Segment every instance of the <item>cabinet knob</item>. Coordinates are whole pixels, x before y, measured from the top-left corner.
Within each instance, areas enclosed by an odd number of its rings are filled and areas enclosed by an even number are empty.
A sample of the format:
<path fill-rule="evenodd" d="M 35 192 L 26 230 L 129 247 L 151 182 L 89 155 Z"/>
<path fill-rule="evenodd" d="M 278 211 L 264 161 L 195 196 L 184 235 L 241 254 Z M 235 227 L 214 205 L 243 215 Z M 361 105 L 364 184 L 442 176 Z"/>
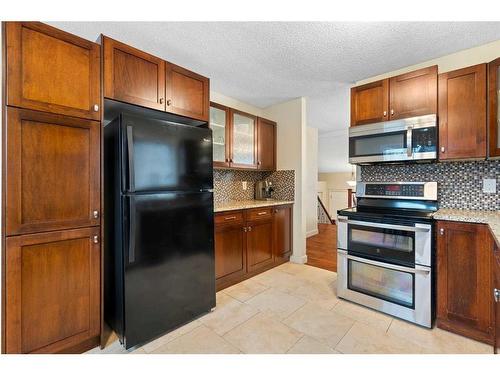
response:
<path fill-rule="evenodd" d="M 243 227 L 244 232 L 247 232 L 247 227 Z"/>
<path fill-rule="evenodd" d="M 258 160 L 257 165 L 261 165 L 261 161 L 259 161 Z"/>
<path fill-rule="evenodd" d="M 393 114 L 394 116 L 394 111 L 392 108 L 390 112 L 392 116 Z"/>
<path fill-rule="evenodd" d="M 229 162 L 229 158 L 227 158 L 226 157 L 225 162 Z"/>
<path fill-rule="evenodd" d="M 440 149 L 442 153 L 445 153 L 445 148 L 443 145 Z"/>
<path fill-rule="evenodd" d="M 495 302 L 500 302 L 500 290 L 496 288 L 493 289 L 493 294 Z"/>
<path fill-rule="evenodd" d="M 96 112 L 100 111 L 99 110 L 99 105 L 95 104 L 94 103 L 93 110 Z"/>
<path fill-rule="evenodd" d="M 444 234 L 444 229 L 442 228 L 440 228 L 439 233 L 442 237 Z"/>
<path fill-rule="evenodd" d="M 168 107 L 169 106 L 171 105 L 171 101 L 169 98 L 166 103 Z"/>
<path fill-rule="evenodd" d="M 386 117 L 387 115 L 387 111 L 383 111 L 383 117 Z"/>
<path fill-rule="evenodd" d="M 232 164 L 233 160 L 232 157 L 231 159 L 230 157 L 229 162 L 231 162 Z"/>
<path fill-rule="evenodd" d="M 160 104 L 163 104 L 164 100 L 164 98 L 160 98 L 159 101 Z"/>
<path fill-rule="evenodd" d="M 93 238 L 93 243 L 97 244 L 98 242 L 99 244 L 99 237 L 96 235 L 94 235 Z"/>
<path fill-rule="evenodd" d="M 93 213 L 93 218 L 95 218 L 95 219 L 99 218 L 99 212 L 98 210 L 94 210 Z"/>

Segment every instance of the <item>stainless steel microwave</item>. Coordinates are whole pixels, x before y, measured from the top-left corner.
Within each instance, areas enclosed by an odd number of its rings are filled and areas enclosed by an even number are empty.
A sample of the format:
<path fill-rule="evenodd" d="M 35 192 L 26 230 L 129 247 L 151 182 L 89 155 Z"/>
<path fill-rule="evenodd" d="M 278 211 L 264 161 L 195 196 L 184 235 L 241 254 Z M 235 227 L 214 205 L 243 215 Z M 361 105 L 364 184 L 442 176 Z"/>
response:
<path fill-rule="evenodd" d="M 419 161 L 428 160 L 432 160 L 437 158 L 437 116 L 434 114 L 404 119 L 351 127 L 349 129 L 349 162 L 352 164 L 365 164 L 385 162 Z"/>

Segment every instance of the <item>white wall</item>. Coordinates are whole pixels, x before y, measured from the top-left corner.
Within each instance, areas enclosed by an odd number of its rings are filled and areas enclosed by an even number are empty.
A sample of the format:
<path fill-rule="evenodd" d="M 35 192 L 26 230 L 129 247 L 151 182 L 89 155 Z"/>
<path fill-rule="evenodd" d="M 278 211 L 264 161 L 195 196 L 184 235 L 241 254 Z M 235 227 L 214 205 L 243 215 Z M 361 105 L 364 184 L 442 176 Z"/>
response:
<path fill-rule="evenodd" d="M 319 233 L 318 232 L 317 207 L 317 197 L 318 187 L 317 183 L 318 169 L 318 129 L 310 127 L 306 127 L 306 160 L 305 173 L 306 185 L 304 195 L 306 215 L 306 238 Z"/>
<path fill-rule="evenodd" d="M 2 95 L 0 95 L 0 108 L 1 116 L 2 121 L 4 121 L 4 109 L 2 101 Z M 0 58 L 0 82 L 4 82 L 2 78 L 3 71 L 3 67 L 2 65 L 3 59 Z M 0 264 L 3 264 L 2 253 L 3 255 L 3 241 L 1 241 L 0 248 Z M 2 40 L 3 42 L 2 32 L 3 28 L 0 26 L 0 51 L 2 51 Z M 3 146 L 3 139 L 1 139 L 2 135 L 0 133 L 0 155 L 4 156 L 3 155 L 2 144 Z M 3 183 L 2 182 L 2 173 L 0 173 L 0 196 L 3 196 L 2 187 Z M 3 215 L 0 215 L 0 235 L 3 229 L 3 225 L 2 221 Z M 3 281 L 3 277 L 2 272 L 3 267 L 0 266 L 0 282 Z M 3 297 L 2 292 L 3 288 L 0 287 L 0 301 L 3 301 Z M 0 307 L 0 322 L 3 322 L 2 310 Z M 3 343 L 2 337 L 2 333 L 1 335 L 2 330 L 0 328 L 0 343 Z M 0 204 L 0 208 L 3 213 L 3 208 Z"/>
<path fill-rule="evenodd" d="M 256 107 L 246 103 L 240 101 L 231 97 L 226 96 L 220 93 L 214 91 L 210 91 L 210 101 L 233 108 L 245 112 L 261 117 L 265 117 L 264 115 L 264 111 L 262 108 Z"/>
<path fill-rule="evenodd" d="M 306 178 L 305 174 L 306 158 L 306 98 L 299 98 L 271 106 L 264 109 L 264 117 L 277 121 L 277 169 L 291 169 L 295 170 L 295 199 L 293 221 L 293 253 L 290 260 L 296 263 L 304 263 L 307 261 L 306 250 L 306 208 L 304 196 L 306 189 Z"/>

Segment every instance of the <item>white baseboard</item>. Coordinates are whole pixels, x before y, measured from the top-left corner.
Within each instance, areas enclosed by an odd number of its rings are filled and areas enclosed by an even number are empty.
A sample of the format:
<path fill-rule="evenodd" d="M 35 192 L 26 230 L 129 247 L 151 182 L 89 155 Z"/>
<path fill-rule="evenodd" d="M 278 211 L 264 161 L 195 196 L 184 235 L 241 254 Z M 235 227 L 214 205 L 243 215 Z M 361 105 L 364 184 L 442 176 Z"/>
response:
<path fill-rule="evenodd" d="M 307 255 L 303 255 L 299 256 L 292 255 L 290 258 L 290 262 L 299 264 L 303 264 L 307 263 Z"/>
<path fill-rule="evenodd" d="M 306 234 L 306 238 L 316 235 L 319 233 L 318 229 L 314 229 L 312 230 L 307 232 Z"/>

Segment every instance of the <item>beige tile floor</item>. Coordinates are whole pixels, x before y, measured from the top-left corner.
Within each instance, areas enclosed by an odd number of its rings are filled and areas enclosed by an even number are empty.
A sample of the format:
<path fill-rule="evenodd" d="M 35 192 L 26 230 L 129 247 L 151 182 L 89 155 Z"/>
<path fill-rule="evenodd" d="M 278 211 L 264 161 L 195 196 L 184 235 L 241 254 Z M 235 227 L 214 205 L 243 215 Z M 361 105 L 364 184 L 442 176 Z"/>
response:
<path fill-rule="evenodd" d="M 212 353 L 216 354 L 251 353 L 329 354 L 352 353 L 492 353 L 492 347 L 436 328 L 429 330 L 340 299 L 336 297 L 336 273 L 309 266 L 287 263 L 217 293 L 217 307 L 214 311 L 137 349 L 128 352 L 121 348 L 117 340 L 113 341 L 103 350 L 96 348 L 87 353 L 135 353 L 139 354 L 158 353 Z"/>

